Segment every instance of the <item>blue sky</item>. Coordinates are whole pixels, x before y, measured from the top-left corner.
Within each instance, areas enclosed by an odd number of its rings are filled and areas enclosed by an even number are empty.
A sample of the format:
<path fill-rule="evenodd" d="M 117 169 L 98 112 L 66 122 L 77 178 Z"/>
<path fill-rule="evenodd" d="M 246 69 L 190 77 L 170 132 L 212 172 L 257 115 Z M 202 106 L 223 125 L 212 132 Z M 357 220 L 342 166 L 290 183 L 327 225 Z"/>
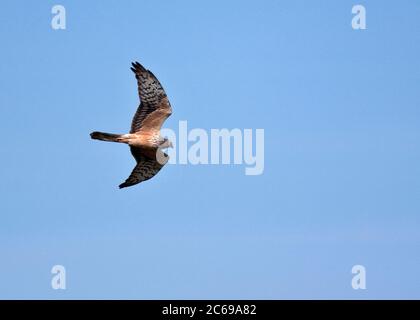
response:
<path fill-rule="evenodd" d="M 2 1 L 0 9 L 0 105 L 2 146 L 0 150 L 0 298 L 223 299 L 287 299 L 294 298 L 311 299 L 420 298 L 420 110 L 420 2 L 363 1 L 367 11 L 367 31 L 351 29 L 351 9 L 358 1 L 264 1 L 42 1 L 32 2 Z M 153 179 L 138 186 L 121 190 L 117 187 L 127 176 L 135 164 L 126 146 L 92 141 L 89 136 L 90 131 L 127 132 L 138 101 L 135 81 L 129 67 L 132 60 L 138 60 L 158 76 L 170 98 L 174 112 L 164 126 L 177 130 L 179 120 L 187 120 L 189 128 L 263 128 L 265 132 L 265 171 L 261 176 L 245 176 L 243 165 L 168 165 Z M 57 264 L 66 266 L 67 290 L 52 290 L 50 268 Z M 51 29 L 51 6 L 63 4 L 67 11 L 67 30 Z M 353 290 L 351 268 L 358 263 L 367 268 L 367 290 Z"/>

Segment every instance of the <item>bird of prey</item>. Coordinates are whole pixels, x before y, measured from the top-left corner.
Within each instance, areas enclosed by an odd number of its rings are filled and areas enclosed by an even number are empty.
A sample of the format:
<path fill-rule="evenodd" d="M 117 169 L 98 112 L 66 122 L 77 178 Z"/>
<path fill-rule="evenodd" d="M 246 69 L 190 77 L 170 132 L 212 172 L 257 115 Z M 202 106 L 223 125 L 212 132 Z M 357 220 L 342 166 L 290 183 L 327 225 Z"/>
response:
<path fill-rule="evenodd" d="M 168 139 L 164 138 L 160 135 L 160 130 L 163 123 L 172 113 L 171 105 L 161 84 L 151 71 L 147 70 L 139 62 L 133 62 L 131 69 L 135 75 L 137 81 L 140 104 L 132 120 L 130 133 L 126 134 L 113 134 L 101 132 L 92 132 L 90 135 L 92 139 L 129 144 L 131 152 L 137 163 L 130 175 L 118 188 L 122 188 L 132 186 L 149 179 L 156 175 L 169 159 L 168 155 L 161 150 L 172 146 L 172 144 Z"/>

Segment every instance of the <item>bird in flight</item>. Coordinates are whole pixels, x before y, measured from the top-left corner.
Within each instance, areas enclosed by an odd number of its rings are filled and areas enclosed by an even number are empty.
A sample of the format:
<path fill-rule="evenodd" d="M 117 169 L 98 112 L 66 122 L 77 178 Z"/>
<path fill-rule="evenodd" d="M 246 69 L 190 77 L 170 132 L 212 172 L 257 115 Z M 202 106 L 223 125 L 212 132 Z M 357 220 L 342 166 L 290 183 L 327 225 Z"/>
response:
<path fill-rule="evenodd" d="M 166 94 L 161 84 L 151 71 L 147 70 L 140 63 L 136 62 L 132 64 L 131 70 L 134 72 L 137 81 L 140 104 L 132 120 L 130 133 L 126 134 L 114 134 L 94 131 L 90 135 L 92 139 L 129 144 L 131 152 L 137 163 L 130 175 L 118 188 L 123 188 L 132 186 L 149 179 L 156 175 L 160 170 L 168 161 L 170 157 L 161 150 L 172 146 L 172 144 L 167 138 L 163 138 L 160 134 L 160 130 L 163 123 L 172 113 L 172 109 Z"/>

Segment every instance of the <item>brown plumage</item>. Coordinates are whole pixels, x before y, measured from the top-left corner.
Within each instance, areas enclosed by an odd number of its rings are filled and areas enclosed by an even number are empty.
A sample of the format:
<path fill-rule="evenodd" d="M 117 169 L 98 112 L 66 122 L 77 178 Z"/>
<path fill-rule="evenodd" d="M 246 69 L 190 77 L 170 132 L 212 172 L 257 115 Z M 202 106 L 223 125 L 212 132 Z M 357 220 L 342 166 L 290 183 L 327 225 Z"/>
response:
<path fill-rule="evenodd" d="M 132 120 L 130 133 L 126 134 L 114 134 L 99 132 L 92 132 L 90 135 L 92 139 L 114 142 L 125 143 L 129 145 L 131 152 L 137 163 L 130 175 L 125 182 L 119 185 L 120 188 L 131 186 L 147 180 L 156 175 L 169 159 L 169 156 L 160 149 L 173 146 L 171 142 L 160 135 L 160 130 L 163 123 L 172 113 L 172 109 L 166 94 L 161 84 L 151 71 L 146 70 L 140 63 L 136 62 L 132 64 L 131 69 L 134 73 L 137 80 L 140 104 Z"/>

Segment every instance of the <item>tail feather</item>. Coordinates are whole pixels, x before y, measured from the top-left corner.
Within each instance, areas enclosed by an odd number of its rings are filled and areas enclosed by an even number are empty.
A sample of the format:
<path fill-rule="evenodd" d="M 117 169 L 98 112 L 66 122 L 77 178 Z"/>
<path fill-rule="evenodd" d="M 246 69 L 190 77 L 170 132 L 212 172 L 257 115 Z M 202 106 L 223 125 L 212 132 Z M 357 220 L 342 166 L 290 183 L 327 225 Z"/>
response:
<path fill-rule="evenodd" d="M 101 132 L 92 132 L 90 135 L 92 139 L 100 140 L 104 141 L 117 142 L 122 142 L 120 138 L 121 138 L 122 135 L 118 134 L 113 134 Z"/>

